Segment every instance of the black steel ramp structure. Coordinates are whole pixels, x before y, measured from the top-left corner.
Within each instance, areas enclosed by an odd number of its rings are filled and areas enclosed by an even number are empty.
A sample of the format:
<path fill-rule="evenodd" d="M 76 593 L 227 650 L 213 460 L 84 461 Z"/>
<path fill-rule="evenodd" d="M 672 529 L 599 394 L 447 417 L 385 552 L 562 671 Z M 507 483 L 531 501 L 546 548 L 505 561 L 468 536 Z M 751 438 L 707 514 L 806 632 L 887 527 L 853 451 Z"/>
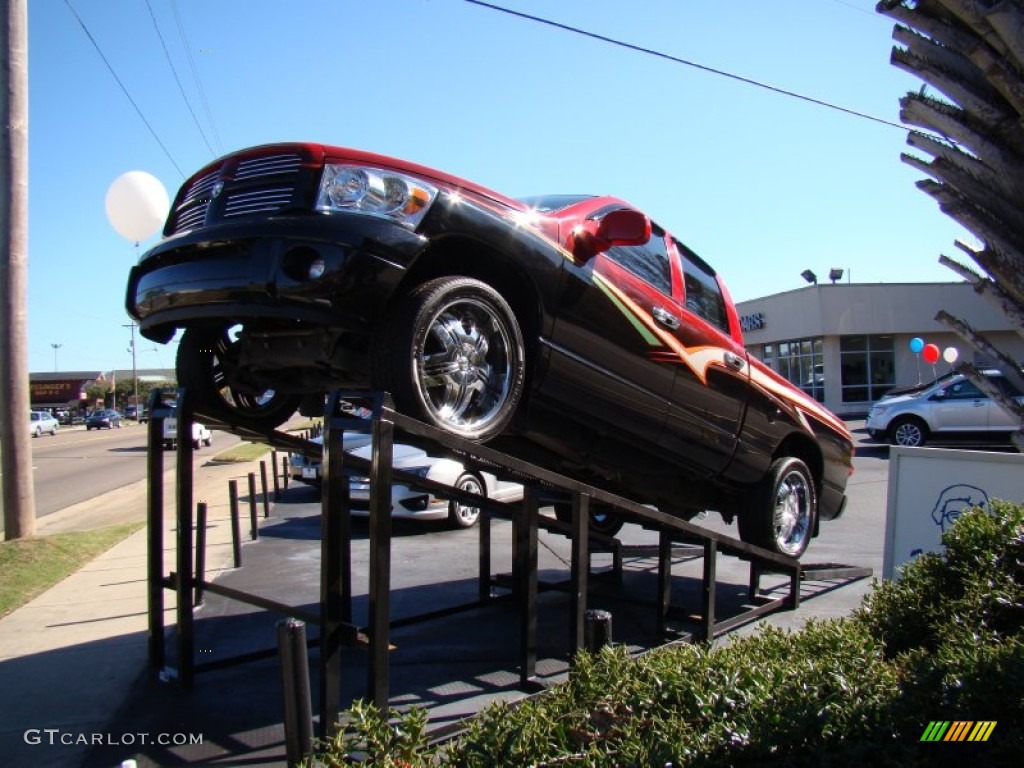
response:
<path fill-rule="evenodd" d="M 318 717 L 320 738 L 331 737 L 343 706 L 342 668 L 346 652 L 365 658 L 365 697 L 383 710 L 392 704 L 390 656 L 393 632 L 499 606 L 516 618 L 518 687 L 525 692 L 537 690 L 539 595 L 546 591 L 568 592 L 568 611 L 554 619 L 565 627 L 564 658 L 569 662 L 586 641 L 588 608 L 598 594 L 645 607 L 658 642 L 706 642 L 772 612 L 799 608 L 804 581 L 829 581 L 834 588 L 871 575 L 871 570 L 834 564 L 810 566 L 567 477 L 480 444 L 461 439 L 396 412 L 385 393 L 336 392 L 327 397 L 322 444 L 280 431 L 256 431 L 232 425 L 223 413 L 194 410 L 184 389 L 173 393 L 154 392 L 150 398 L 148 514 L 149 526 L 149 662 L 153 675 L 186 693 L 194 688 L 198 674 L 276 657 L 276 646 L 207 662 L 200 661 L 193 620 L 196 590 L 304 622 L 311 628 L 310 646 L 317 646 L 313 711 Z M 197 547 L 192 478 L 191 423 L 194 419 L 281 450 L 321 457 L 323 472 L 319 519 L 319 586 L 317 603 L 297 605 L 206 579 L 201 567 L 203 547 Z M 465 603 L 392 618 L 392 577 L 393 524 L 390 505 L 393 482 L 479 507 L 476 587 Z M 432 456 L 453 456 L 466 467 L 523 484 L 521 503 L 504 503 L 439 484 L 393 467 L 395 437 L 423 448 Z M 360 532 L 368 540 L 366 622 L 357 624 L 354 617 L 353 530 L 348 478 L 355 475 L 370 479 L 369 519 Z M 164 560 L 163 426 L 175 407 L 178 421 L 174 569 L 168 572 Z M 632 548 L 589 530 L 589 509 L 596 503 L 658 534 L 656 547 Z M 731 556 L 749 564 L 747 608 L 717 617 L 719 555 Z M 540 530 L 569 539 L 568 578 L 542 580 L 537 566 Z M 697 559 L 702 561 L 698 606 L 673 604 L 673 565 Z M 642 594 L 622 595 L 623 561 L 641 559 L 652 562 L 657 587 Z M 511 573 L 494 573 L 493 521 L 511 523 Z M 372 448 L 369 461 L 342 451 L 345 432 L 369 432 Z M 572 506 L 571 521 L 563 523 L 540 512 L 554 501 Z M 177 593 L 175 631 L 165 626 L 164 591 Z M 770 573 L 786 580 L 787 589 L 762 593 L 760 580 Z M 610 556 L 611 568 L 595 574 L 594 558 Z M 605 591 L 607 583 L 621 587 Z"/>

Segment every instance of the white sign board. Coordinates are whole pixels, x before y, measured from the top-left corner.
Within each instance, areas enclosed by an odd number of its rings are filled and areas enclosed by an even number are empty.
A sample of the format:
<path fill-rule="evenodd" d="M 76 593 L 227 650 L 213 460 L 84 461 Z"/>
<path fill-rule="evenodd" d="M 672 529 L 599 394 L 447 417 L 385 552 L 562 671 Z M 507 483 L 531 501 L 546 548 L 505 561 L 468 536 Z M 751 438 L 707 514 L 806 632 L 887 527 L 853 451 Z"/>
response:
<path fill-rule="evenodd" d="M 1024 454 L 921 448 L 892 447 L 890 451 L 886 532 L 883 566 L 883 578 L 894 579 L 899 567 L 925 552 L 941 551 L 941 535 L 965 509 L 987 503 L 991 498 L 1024 503 Z"/>

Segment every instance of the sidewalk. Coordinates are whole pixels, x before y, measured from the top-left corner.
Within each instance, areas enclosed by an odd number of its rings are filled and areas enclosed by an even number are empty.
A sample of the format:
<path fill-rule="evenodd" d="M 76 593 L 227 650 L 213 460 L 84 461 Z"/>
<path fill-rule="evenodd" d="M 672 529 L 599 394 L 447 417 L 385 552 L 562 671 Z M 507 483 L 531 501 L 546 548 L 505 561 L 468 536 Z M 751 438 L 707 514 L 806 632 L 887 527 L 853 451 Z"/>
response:
<path fill-rule="evenodd" d="M 146 531 L 144 527 L 0 622 L 0 761 L 6 766 L 79 766 L 95 738 L 109 738 L 109 724 L 137 680 L 147 671 Z M 194 500 L 208 503 L 207 574 L 211 579 L 231 561 L 228 480 L 238 478 L 242 507 L 247 514 L 247 473 L 259 471 L 259 461 L 223 464 L 196 458 Z M 38 534 L 43 535 L 146 520 L 146 481 L 141 481 L 39 519 Z M 165 547 L 167 562 L 172 562 L 174 542 L 174 471 L 165 474 Z M 175 604 L 173 592 L 165 590 L 166 612 L 172 623 Z"/>

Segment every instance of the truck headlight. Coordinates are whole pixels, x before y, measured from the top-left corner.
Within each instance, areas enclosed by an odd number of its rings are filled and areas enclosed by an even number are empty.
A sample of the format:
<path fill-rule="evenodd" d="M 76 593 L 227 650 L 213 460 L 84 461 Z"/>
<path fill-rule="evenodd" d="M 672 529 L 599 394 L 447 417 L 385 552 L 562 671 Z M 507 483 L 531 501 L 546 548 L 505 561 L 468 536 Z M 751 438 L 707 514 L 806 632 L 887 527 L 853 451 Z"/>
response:
<path fill-rule="evenodd" d="M 353 165 L 327 164 L 323 169 L 316 206 L 317 210 L 358 212 L 388 218 L 413 229 L 420 223 L 438 193 L 437 187 L 407 175 L 375 168 Z"/>

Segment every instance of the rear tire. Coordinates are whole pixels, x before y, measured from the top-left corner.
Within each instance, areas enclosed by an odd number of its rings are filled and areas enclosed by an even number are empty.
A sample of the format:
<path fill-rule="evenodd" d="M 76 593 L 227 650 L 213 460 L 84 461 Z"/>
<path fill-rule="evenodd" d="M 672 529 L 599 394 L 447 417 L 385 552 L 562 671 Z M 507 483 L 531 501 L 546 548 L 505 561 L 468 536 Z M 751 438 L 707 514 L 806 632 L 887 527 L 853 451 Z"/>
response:
<path fill-rule="evenodd" d="M 739 534 L 743 541 L 783 555 L 798 558 L 804 553 L 813 535 L 817 517 L 817 499 L 813 476 L 804 461 L 793 457 L 784 457 L 776 460 L 753 494 L 751 508 L 738 515 Z"/>

